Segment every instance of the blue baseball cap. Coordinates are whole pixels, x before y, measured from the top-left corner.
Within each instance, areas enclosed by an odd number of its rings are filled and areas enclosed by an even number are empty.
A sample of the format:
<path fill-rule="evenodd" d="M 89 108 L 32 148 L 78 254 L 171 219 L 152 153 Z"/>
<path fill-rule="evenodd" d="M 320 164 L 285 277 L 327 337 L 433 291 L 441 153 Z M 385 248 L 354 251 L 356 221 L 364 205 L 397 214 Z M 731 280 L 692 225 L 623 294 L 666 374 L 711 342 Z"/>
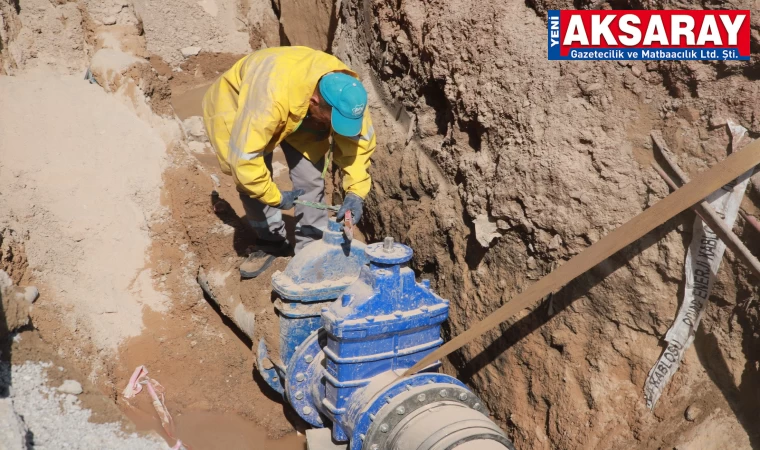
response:
<path fill-rule="evenodd" d="M 364 112 L 367 105 L 367 93 L 361 82 L 352 76 L 339 72 L 325 74 L 319 81 L 319 90 L 321 95 L 332 108 L 331 123 L 333 130 L 340 135 L 350 137 L 356 136 L 361 132 Z"/>

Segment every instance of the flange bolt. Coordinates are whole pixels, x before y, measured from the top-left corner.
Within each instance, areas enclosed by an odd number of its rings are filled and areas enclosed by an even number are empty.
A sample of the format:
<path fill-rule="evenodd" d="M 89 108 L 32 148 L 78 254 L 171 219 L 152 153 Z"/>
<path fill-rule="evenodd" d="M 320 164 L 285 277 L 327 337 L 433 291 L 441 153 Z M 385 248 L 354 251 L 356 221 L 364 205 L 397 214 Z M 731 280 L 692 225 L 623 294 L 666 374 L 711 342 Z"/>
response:
<path fill-rule="evenodd" d="M 299 383 L 300 382 L 304 381 L 305 378 L 303 373 L 297 373 L 296 375 L 296 379 Z"/>
<path fill-rule="evenodd" d="M 389 425 L 387 424 L 382 424 L 379 429 L 380 429 L 381 432 L 386 433 L 389 431 Z"/>

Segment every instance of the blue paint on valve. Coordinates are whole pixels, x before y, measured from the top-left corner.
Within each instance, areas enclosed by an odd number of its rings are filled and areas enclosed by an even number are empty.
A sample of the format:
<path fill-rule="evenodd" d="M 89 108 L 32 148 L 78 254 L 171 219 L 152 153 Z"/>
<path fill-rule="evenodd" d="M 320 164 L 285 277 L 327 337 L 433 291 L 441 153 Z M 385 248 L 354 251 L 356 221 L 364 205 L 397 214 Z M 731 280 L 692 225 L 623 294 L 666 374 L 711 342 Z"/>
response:
<path fill-rule="evenodd" d="M 272 361 L 270 372 L 260 370 L 267 381 L 307 423 L 332 435 L 319 438 L 319 449 L 370 450 L 408 448 L 419 450 L 452 449 L 471 441 L 491 441 L 488 448 L 514 449 L 499 427 L 490 420 L 483 402 L 462 383 L 451 376 L 436 373 L 439 362 L 410 377 L 401 377 L 404 372 L 442 344 L 441 325 L 448 317 L 449 302 L 432 292 L 429 281 L 417 282 L 413 271 L 405 265 L 412 259 L 413 249 L 387 238 L 383 242 L 360 247 L 344 242 L 337 223 L 332 221 L 322 243 L 309 245 L 303 252 L 313 249 L 308 258 L 292 260 L 284 272 L 273 277 L 273 288 L 280 297 L 275 304 L 280 318 L 280 361 Z M 259 354 L 267 353 L 267 348 L 260 345 Z"/>

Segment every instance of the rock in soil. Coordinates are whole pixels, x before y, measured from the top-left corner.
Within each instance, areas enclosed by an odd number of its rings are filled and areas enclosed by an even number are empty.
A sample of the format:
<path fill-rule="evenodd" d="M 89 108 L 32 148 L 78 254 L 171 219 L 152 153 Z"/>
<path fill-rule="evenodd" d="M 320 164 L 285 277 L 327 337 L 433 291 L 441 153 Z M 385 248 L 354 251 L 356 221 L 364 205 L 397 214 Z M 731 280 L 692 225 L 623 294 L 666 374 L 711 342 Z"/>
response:
<path fill-rule="evenodd" d="M 25 301 L 32 303 L 38 299 L 40 294 L 39 293 L 39 289 L 34 286 L 29 286 L 27 287 L 26 287 L 23 294 L 24 296 Z"/>
<path fill-rule="evenodd" d="M 200 116 L 191 116 L 183 121 L 183 127 L 188 136 L 189 139 L 193 141 L 207 142 L 208 140 L 206 134 L 204 125 L 203 120 Z"/>
<path fill-rule="evenodd" d="M 62 385 L 58 387 L 58 391 L 65 394 L 78 395 L 82 393 L 83 389 L 80 383 L 74 380 L 65 380 Z"/>
<path fill-rule="evenodd" d="M 685 412 L 685 419 L 691 422 L 695 421 L 701 414 L 701 408 L 694 404 L 692 404 L 687 408 Z"/>
<path fill-rule="evenodd" d="M 187 58 L 193 56 L 195 56 L 199 54 L 201 50 L 201 47 L 195 46 L 191 46 L 189 47 L 185 47 L 180 50 L 183 56 L 183 57 Z"/>
<path fill-rule="evenodd" d="M 31 301 L 28 300 L 33 292 L 28 289 L 24 290 L 14 285 L 11 279 L 5 271 L 0 269 L 0 339 L 6 338 L 5 334 L 9 333 L 21 328 L 29 323 L 29 316 L 31 309 Z"/>

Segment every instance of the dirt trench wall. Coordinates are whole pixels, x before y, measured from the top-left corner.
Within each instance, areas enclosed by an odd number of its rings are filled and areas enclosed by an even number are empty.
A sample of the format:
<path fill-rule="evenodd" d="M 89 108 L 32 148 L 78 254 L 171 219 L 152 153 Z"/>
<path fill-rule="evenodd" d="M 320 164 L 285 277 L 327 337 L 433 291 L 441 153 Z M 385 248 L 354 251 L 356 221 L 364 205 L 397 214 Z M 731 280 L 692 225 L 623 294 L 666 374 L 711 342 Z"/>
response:
<path fill-rule="evenodd" d="M 28 264 L 23 244 L 23 238 L 14 230 L 0 223 L 0 358 L 8 358 L 9 334 L 29 324 L 29 317 L 32 307 L 32 303 L 37 297 L 38 291 L 34 288 L 25 289 L 17 286 L 21 283 L 28 281 L 27 272 Z"/>
<path fill-rule="evenodd" d="M 367 202 L 366 224 L 369 241 L 392 235 L 415 249 L 413 266 L 421 276 L 432 278 L 435 291 L 452 300 L 448 335 L 458 334 L 547 273 L 668 193 L 667 187 L 648 166 L 654 158 L 648 132 L 659 128 L 685 170 L 695 172 L 725 157 L 729 143 L 724 121 L 729 118 L 758 133 L 756 57 L 749 63 L 552 62 L 545 59 L 545 10 L 565 4 L 473 1 L 387 0 L 343 1 L 333 51 L 372 82 L 371 103 L 379 144 L 372 171 L 375 186 Z M 685 250 L 694 216 L 687 213 L 678 217 L 558 293 L 531 312 L 452 355 L 445 369 L 476 388 L 520 448 L 653 448 L 699 441 L 715 448 L 739 448 L 758 443 L 757 429 L 751 425 L 757 406 L 745 397 L 757 386 L 756 281 L 730 255 L 726 258 L 699 336 L 653 414 L 646 410 L 642 394 L 646 376 L 662 350 L 662 339 L 677 311 Z M 744 228 L 740 218 L 738 230 L 755 253 L 760 253 L 758 233 Z M 754 190 L 743 207 L 754 212 L 758 196 Z M 753 29 L 753 51 L 757 51 L 757 27 Z"/>

